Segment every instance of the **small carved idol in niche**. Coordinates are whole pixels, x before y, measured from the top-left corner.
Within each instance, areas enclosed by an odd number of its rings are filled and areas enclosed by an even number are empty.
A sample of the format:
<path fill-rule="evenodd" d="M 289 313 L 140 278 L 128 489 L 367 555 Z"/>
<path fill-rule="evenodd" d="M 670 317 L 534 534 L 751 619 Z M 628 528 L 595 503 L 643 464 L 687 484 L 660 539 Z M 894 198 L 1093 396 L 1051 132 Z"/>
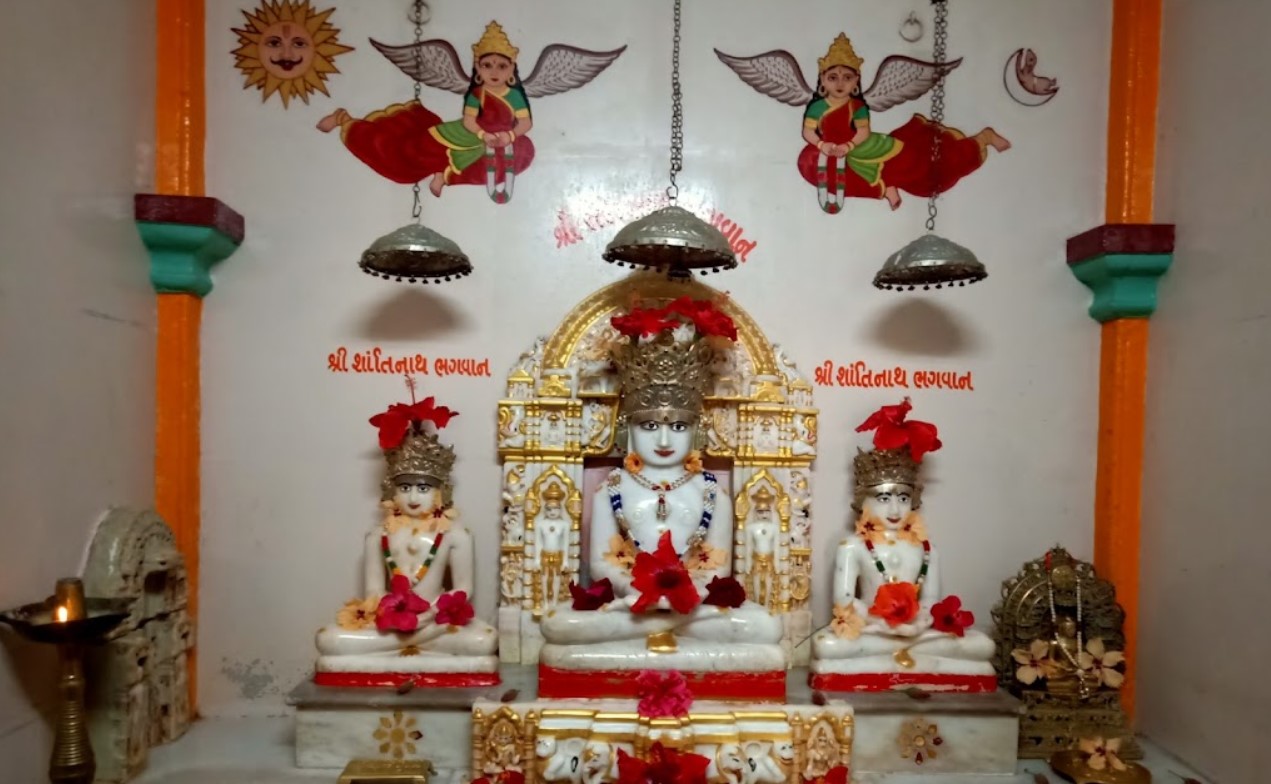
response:
<path fill-rule="evenodd" d="M 532 512 L 535 545 L 533 566 L 538 575 L 538 583 L 535 587 L 536 594 L 534 603 L 536 607 L 555 605 L 566 597 L 569 580 L 566 565 L 572 522 L 565 505 L 567 494 L 565 489 L 558 481 L 550 481 L 541 491 L 541 502 L 531 505 L 527 512 Z"/>
<path fill-rule="evenodd" d="M 1073 748 L 1080 739 L 1093 737 L 1125 738 L 1120 755 L 1129 759 L 1141 758 L 1141 750 L 1131 735 L 1120 702 L 1119 688 L 1124 680 L 1123 630 L 1124 612 L 1116 602 L 1114 587 L 1096 576 L 1092 565 L 1077 560 L 1058 546 L 1042 557 L 1026 564 L 1017 575 L 1003 583 L 1002 600 L 993 610 L 997 642 L 995 664 L 1001 686 L 1022 699 L 1025 711 L 1020 723 L 1020 758 L 1049 758 L 1053 753 Z"/>
<path fill-rule="evenodd" d="M 461 687 L 498 684 L 497 635 L 492 627 L 474 617 L 472 602 L 475 579 L 473 538 L 454 510 L 451 471 L 456 458 L 452 447 L 441 443 L 437 434 L 457 413 L 428 399 L 415 402 L 411 383 L 412 403 L 394 405 L 370 421 L 377 428 L 387 467 L 381 486 L 383 518 L 364 536 L 362 596 L 351 600 L 337 613 L 336 622 L 317 631 L 317 684 L 336 686 L 395 686 L 411 680 L 417 685 Z"/>
<path fill-rule="evenodd" d="M 566 440 L 566 426 L 565 417 L 561 411 L 548 411 L 541 419 L 540 443 L 544 448 L 555 449 L 563 448 Z"/>
<path fill-rule="evenodd" d="M 312 6 L 311 0 L 267 0 L 252 12 L 242 11 L 246 24 L 241 28 L 234 28 L 240 46 L 233 51 L 236 66 L 245 77 L 244 89 L 258 89 L 263 103 L 277 93 L 285 110 L 292 98 L 298 98 L 308 105 L 310 95 L 319 92 L 328 96 L 327 83 L 330 75 L 340 73 L 333 59 L 354 49 L 339 42 L 339 30 L 329 22 L 335 8 L 319 11 Z"/>
<path fill-rule="evenodd" d="M 523 79 L 518 63 L 519 51 L 497 22 L 490 22 L 480 40 L 473 45 L 471 71 L 465 72 L 455 47 L 442 39 L 392 47 L 372 40 L 373 46 L 415 81 L 463 96 L 462 119 L 445 122 L 417 100 L 387 107 L 358 120 L 341 108 L 323 118 L 316 127 L 324 133 L 339 129 L 341 141 L 353 154 L 382 176 L 399 183 L 412 184 L 428 179 L 430 192 L 439 197 L 446 185 L 484 185 L 490 198 L 497 204 L 507 203 L 512 196 L 515 177 L 529 167 L 536 151 L 528 136 L 534 124 L 529 100 L 559 94 L 585 86 L 620 56 L 626 47 L 604 52 L 591 51 L 561 44 L 550 44 L 540 55 L 529 76 Z"/>
<path fill-rule="evenodd" d="M 502 497 L 503 504 L 502 517 L 503 541 L 510 543 L 518 543 L 523 542 L 525 490 L 523 479 L 525 466 L 517 465 L 510 469 L 506 477 Z"/>
<path fill-rule="evenodd" d="M 858 432 L 874 431 L 874 448 L 869 452 L 859 451 L 853 462 L 855 475 L 853 509 L 858 515 L 853 532 L 839 545 L 835 560 L 832 596 L 833 623 L 813 637 L 812 685 L 817 688 L 850 691 L 874 691 L 892 689 L 902 685 L 950 691 L 983 692 L 995 690 L 992 639 L 971 627 L 975 616 L 961 608 L 961 600 L 942 591 L 939 553 L 928 537 L 926 524 L 919 511 L 922 505 L 921 465 L 925 455 L 942 447 L 934 424 L 906 419 L 911 406 L 907 398 L 899 405 L 882 407 L 857 428 Z"/>
<path fill-rule="evenodd" d="M 763 453 L 775 453 L 778 449 L 780 441 L 779 429 L 776 419 L 771 416 L 763 416 L 758 419 L 754 427 L 753 439 L 756 451 Z"/>
<path fill-rule="evenodd" d="M 732 56 L 716 50 L 718 58 L 752 88 L 787 105 L 804 108 L 802 135 L 804 146 L 797 163 L 800 175 L 817 190 L 821 208 L 829 215 L 842 211 L 846 198 L 885 199 L 894 211 L 900 206 L 902 192 L 925 198 L 931 194 L 934 183 L 942 194 L 983 164 L 990 148 L 1004 153 L 1011 143 L 988 127 L 971 136 L 936 124 L 918 113 L 890 133 L 879 133 L 872 124 L 872 115 L 926 95 L 941 76 L 946 76 L 961 64 L 960 58 L 940 65 L 894 54 L 883 59 L 868 90 L 863 88 L 862 60 L 847 37 L 840 33 L 817 63 L 815 89 L 807 82 L 795 56 L 782 49 L 750 57 Z M 933 148 L 939 148 L 939 183 L 933 173 Z"/>
<path fill-rule="evenodd" d="M 780 526 L 775 509 L 776 498 L 766 484 L 761 484 L 750 497 L 750 509 L 745 522 L 746 531 L 743 569 L 747 576 L 745 585 L 748 597 L 760 605 L 771 606 L 778 598 L 776 559 Z"/>

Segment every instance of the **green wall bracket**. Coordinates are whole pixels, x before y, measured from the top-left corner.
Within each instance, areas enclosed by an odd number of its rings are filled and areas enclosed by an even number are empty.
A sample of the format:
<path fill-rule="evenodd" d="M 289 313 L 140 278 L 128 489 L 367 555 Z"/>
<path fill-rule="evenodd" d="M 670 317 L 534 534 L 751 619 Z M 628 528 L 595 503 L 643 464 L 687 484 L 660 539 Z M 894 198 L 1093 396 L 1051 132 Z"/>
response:
<path fill-rule="evenodd" d="M 144 194 L 137 194 L 135 198 L 135 217 L 139 232 L 150 256 L 150 278 L 156 293 L 185 293 L 204 298 L 212 289 L 211 267 L 232 254 L 243 241 L 245 225 L 242 216 L 215 198 Z"/>

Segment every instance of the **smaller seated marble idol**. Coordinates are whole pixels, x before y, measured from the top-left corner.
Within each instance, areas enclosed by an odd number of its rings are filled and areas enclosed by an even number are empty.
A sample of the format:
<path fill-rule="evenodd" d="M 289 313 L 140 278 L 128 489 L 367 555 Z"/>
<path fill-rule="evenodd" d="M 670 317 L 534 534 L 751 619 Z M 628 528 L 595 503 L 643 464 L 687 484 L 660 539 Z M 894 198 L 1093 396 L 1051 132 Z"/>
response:
<path fill-rule="evenodd" d="M 782 620 L 745 597 L 745 589 L 733 576 L 732 500 L 703 465 L 697 447 L 697 428 L 711 380 L 711 366 L 718 341 L 735 341 L 737 331 L 730 318 L 711 303 L 681 298 L 658 310 L 638 308 L 611 321 L 628 340 L 615 350 L 628 443 L 623 467 L 614 469 L 592 499 L 587 560 L 591 585 L 570 587 L 573 600 L 545 613 L 540 626 L 545 643 L 540 652 L 539 694 L 548 697 L 619 697 L 624 683 L 634 689 L 634 677 L 602 677 L 600 673 L 679 669 L 698 698 L 783 697 L 786 662 Z"/>
<path fill-rule="evenodd" d="M 934 424 L 906 420 L 910 407 L 908 398 L 899 405 L 883 407 L 857 428 L 857 432 L 874 431 L 874 449 L 855 456 L 854 510 L 859 515 L 853 532 L 837 547 L 832 597 L 834 618 L 830 626 L 814 634 L 811 683 L 815 688 L 849 691 L 876 691 L 914 687 L 943 691 L 982 692 L 996 689 L 996 679 L 991 660 L 996 648 L 988 636 L 969 627 L 975 618 L 962 608 L 959 598 L 941 593 L 939 558 L 919 514 L 922 486 L 918 477 L 924 455 L 941 447 Z"/>
<path fill-rule="evenodd" d="M 365 536 L 363 597 L 349 601 L 337 614 L 337 623 L 320 628 L 315 639 L 319 654 L 315 682 L 321 685 L 352 686 L 396 686 L 410 681 L 419 686 L 477 686 L 498 684 L 497 633 L 491 626 L 473 617 L 474 554 L 472 534 L 459 522 L 452 502 L 451 470 L 455 459 L 453 448 L 439 442 L 436 430 L 445 427 L 456 412 L 435 405 L 431 396 L 419 403 L 399 404 L 372 418 L 388 465 L 382 488 L 383 519 Z"/>

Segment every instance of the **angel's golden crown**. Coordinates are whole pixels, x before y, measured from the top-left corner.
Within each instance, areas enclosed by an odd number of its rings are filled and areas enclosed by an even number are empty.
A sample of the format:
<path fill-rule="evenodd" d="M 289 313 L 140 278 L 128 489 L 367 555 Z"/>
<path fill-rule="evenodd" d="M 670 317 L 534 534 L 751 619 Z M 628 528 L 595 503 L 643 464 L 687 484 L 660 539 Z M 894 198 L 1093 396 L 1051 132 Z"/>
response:
<path fill-rule="evenodd" d="M 400 445 L 384 451 L 387 465 L 386 485 L 391 485 L 394 479 L 403 475 L 418 475 L 433 480 L 438 487 L 449 486 L 451 473 L 456 457 L 452 446 L 441 444 L 436 434 L 432 432 L 417 433 L 413 431 L 407 434 Z"/>
<path fill-rule="evenodd" d="M 616 347 L 613 358 L 618 367 L 622 393 L 622 410 L 632 422 L 656 418 L 671 421 L 670 417 L 679 416 L 693 422 L 700 416 L 705 398 L 712 381 L 711 366 L 714 352 L 707 340 L 697 340 L 687 343 L 676 342 L 670 332 L 663 332 L 654 339 L 644 344 L 629 343 Z"/>
<path fill-rule="evenodd" d="M 824 57 L 818 59 L 818 73 L 824 73 L 827 69 L 837 66 L 846 66 L 859 72 L 863 59 L 857 55 L 850 41 L 845 34 L 839 33 Z"/>
<path fill-rule="evenodd" d="M 906 484 L 916 488 L 919 480 L 919 464 L 913 460 L 907 447 L 897 449 L 865 451 L 859 449 L 854 459 L 855 488 L 858 494 L 877 485 L 892 483 Z"/>
<path fill-rule="evenodd" d="M 472 46 L 474 61 L 488 54 L 499 54 L 515 62 L 519 52 L 518 48 L 512 45 L 510 40 L 499 23 L 492 21 L 487 26 L 481 39 Z"/>

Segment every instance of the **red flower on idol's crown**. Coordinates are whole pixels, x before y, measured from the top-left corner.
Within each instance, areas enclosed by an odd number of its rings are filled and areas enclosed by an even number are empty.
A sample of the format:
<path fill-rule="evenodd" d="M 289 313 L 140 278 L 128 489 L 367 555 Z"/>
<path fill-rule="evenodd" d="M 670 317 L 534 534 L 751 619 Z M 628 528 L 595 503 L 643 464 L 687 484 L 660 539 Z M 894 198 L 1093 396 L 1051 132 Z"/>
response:
<path fill-rule="evenodd" d="M 666 598 L 672 609 L 679 614 L 688 614 L 701 602 L 701 598 L 681 558 L 672 545 L 670 532 L 666 531 L 661 535 L 656 551 L 652 553 L 642 551 L 637 553 L 632 572 L 633 576 L 632 587 L 641 594 L 631 608 L 633 613 L 642 613 L 656 606 L 661 598 Z"/>
<path fill-rule="evenodd" d="M 635 306 L 627 314 L 611 317 L 611 324 L 620 333 L 632 339 L 648 338 L 689 325 L 693 327 L 699 337 L 722 337 L 732 341 L 737 340 L 737 329 L 732 319 L 709 300 L 695 300 L 684 295 L 661 308 L 647 308 Z"/>
<path fill-rule="evenodd" d="M 907 446 L 913 460 L 920 463 L 926 453 L 933 452 L 941 448 L 942 444 L 938 438 L 936 425 L 920 421 L 906 421 L 906 417 L 911 408 L 910 399 L 906 397 L 899 405 L 883 406 L 856 428 L 856 432 L 874 431 L 874 449 L 882 451 L 898 449 Z"/>
<path fill-rule="evenodd" d="M 430 422 L 439 429 L 446 427 L 451 419 L 459 414 L 446 406 L 436 406 L 434 397 L 430 396 L 421 401 L 408 404 L 402 403 L 390 405 L 387 410 L 370 418 L 369 422 L 379 430 L 379 443 L 381 448 L 386 450 L 399 447 L 412 427 L 422 432 L 423 423 Z"/>

